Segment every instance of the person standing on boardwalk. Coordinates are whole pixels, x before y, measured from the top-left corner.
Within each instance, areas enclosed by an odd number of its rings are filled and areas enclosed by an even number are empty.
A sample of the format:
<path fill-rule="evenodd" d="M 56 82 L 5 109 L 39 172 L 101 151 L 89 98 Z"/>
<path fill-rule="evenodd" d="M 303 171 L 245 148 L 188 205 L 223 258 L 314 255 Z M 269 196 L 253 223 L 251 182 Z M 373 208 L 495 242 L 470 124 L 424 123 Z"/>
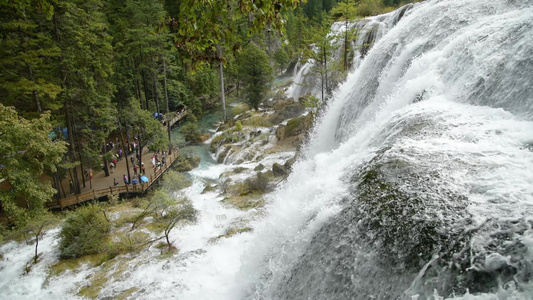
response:
<path fill-rule="evenodd" d="M 71 195 L 74 191 L 74 187 L 73 182 L 71 179 L 69 182 L 70 192 Z"/>

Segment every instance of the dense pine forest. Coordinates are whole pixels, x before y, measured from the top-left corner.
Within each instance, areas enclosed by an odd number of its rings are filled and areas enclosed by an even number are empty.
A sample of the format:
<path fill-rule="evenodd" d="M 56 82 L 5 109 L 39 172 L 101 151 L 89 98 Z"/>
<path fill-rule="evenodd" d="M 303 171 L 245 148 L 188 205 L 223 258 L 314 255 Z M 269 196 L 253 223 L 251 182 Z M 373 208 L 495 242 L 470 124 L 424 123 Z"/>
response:
<path fill-rule="evenodd" d="M 170 132 L 166 133 L 154 114 L 169 114 L 186 107 L 193 127 L 196 119 L 209 110 L 225 108 L 223 91 L 234 85 L 242 89 L 250 107 L 257 109 L 274 77 L 281 74 L 292 64 L 312 58 L 318 61 L 327 61 L 326 50 L 329 46 L 329 27 L 333 21 L 345 21 L 389 11 L 402 3 L 396 0 L 316 0 L 302 1 L 280 0 L 257 1 L 127 0 L 33 0 L 15 1 L 9 0 L 1 2 L 0 9 L 0 178 L 10 183 L 11 188 L 0 191 L 1 209 L 9 226 L 20 226 L 33 216 L 41 213 L 45 203 L 59 194 L 55 187 L 68 175 L 74 179 L 74 189 L 78 191 L 85 182 L 81 171 L 90 168 L 107 172 L 112 153 L 106 150 L 107 142 L 137 137 L 139 146 L 154 150 L 173 149 L 169 142 Z M 342 65 L 328 67 L 346 70 L 348 64 L 346 56 Z M 39 180 L 44 173 L 51 179 L 49 183 Z M 311 51 L 311 44 L 317 45 L 323 52 Z M 327 75 L 329 68 L 316 70 Z"/>

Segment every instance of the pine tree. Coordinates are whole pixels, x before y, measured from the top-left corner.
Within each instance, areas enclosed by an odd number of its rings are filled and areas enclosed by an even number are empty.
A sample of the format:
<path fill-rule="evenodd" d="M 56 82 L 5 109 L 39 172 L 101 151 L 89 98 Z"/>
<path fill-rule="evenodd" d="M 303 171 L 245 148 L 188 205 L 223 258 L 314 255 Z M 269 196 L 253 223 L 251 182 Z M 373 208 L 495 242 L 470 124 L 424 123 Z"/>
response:
<path fill-rule="evenodd" d="M 265 95 L 274 79 L 272 67 L 269 63 L 269 59 L 266 53 L 262 50 L 253 42 L 244 47 L 243 54 L 239 61 L 240 71 L 242 75 L 242 79 L 249 104 L 255 109 L 257 110 Z"/>
<path fill-rule="evenodd" d="M 55 112 L 61 108 L 62 104 L 58 102 L 57 95 L 61 90 L 58 77 L 54 73 L 59 51 L 49 32 L 51 25 L 45 12 L 31 5 L 25 6 L 20 3 L 6 2 L 0 3 L 0 33 L 2 37 L 0 41 L 0 90 L 0 103 L 15 106 L 20 113 L 28 118 L 37 117 L 45 110 L 50 110 Z"/>
<path fill-rule="evenodd" d="M 102 0 L 70 0 L 59 2 L 55 7 L 53 19 L 56 42 L 61 51 L 59 67 L 63 90 L 60 96 L 64 103 L 64 114 L 68 130 L 69 156 L 71 162 L 79 162 L 81 169 L 93 168 L 98 169 L 100 165 L 99 158 L 104 140 L 114 128 L 116 123 L 116 110 L 112 104 L 111 99 L 114 87 L 109 79 L 113 71 L 111 38 L 107 32 L 107 26 L 102 9 Z M 79 180 L 77 168 L 73 167 L 75 188 L 79 193 Z"/>

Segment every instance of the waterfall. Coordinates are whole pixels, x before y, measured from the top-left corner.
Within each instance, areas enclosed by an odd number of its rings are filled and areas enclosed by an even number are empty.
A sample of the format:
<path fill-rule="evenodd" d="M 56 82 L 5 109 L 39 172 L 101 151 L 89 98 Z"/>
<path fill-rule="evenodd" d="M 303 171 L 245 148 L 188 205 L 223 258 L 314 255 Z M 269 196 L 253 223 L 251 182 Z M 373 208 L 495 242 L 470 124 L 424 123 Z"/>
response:
<path fill-rule="evenodd" d="M 351 69 L 356 69 L 371 47 L 391 28 L 398 22 L 413 5 L 409 4 L 393 12 L 379 16 L 367 18 L 346 24 L 342 21 L 336 22 L 331 26 L 331 35 L 335 36 L 332 46 L 336 46 L 332 54 L 331 61 L 338 61 L 342 58 L 344 49 L 343 44 L 343 33 L 347 30 L 353 31 L 356 38 L 350 41 L 351 47 L 350 55 L 353 59 L 350 65 Z M 314 60 L 309 60 L 299 69 L 293 69 L 297 71 L 293 76 L 293 83 L 287 91 L 287 96 L 297 99 L 302 96 L 309 94 L 316 97 L 320 97 L 320 79 L 318 75 L 313 72 Z M 330 77 L 334 78 L 339 76 L 339 71 L 329 71 L 334 74 Z"/>
<path fill-rule="evenodd" d="M 352 23 L 350 27 L 363 29 L 354 43 L 358 51 L 353 57 L 352 70 L 334 92 L 292 168 L 292 173 L 271 193 L 263 195 L 264 207 L 242 210 L 229 206 L 218 192 L 206 188 L 206 183 L 222 184 L 221 175 L 235 173 L 233 179 L 244 181 L 247 177 L 235 171 L 241 161 L 251 159 L 243 169 L 253 170 L 266 160 L 268 166 L 288 160 L 282 152 L 257 162 L 255 155 L 271 145 L 248 143 L 252 152 L 233 152 L 225 147 L 218 153 L 228 164 L 215 164 L 210 158 L 188 174 L 194 184 L 180 192 L 192 201 L 199 213 L 198 222 L 174 229 L 169 236 L 180 252 L 165 255 L 156 247 L 121 255 L 101 264 L 85 263 L 52 277 L 50 269 L 59 262 L 57 228 L 46 232 L 39 244 L 39 262 L 27 271 L 36 247 L 30 243 L 13 241 L 0 245 L 0 299 L 77 299 L 83 297 L 79 291 L 95 288 L 99 299 L 276 299 L 498 299 L 531 300 L 533 293 L 533 75 L 533 0 L 430 0 L 400 8 L 393 12 Z M 288 93 L 295 98 L 317 87 L 294 85 Z M 309 61 L 300 68 L 295 81 L 308 80 L 311 66 Z M 345 30 L 338 22 L 332 30 Z"/>
<path fill-rule="evenodd" d="M 292 174 L 282 187 L 268 197 L 270 205 L 268 218 L 254 224 L 255 232 L 243 254 L 242 265 L 237 276 L 239 296 L 244 299 L 504 299 L 531 299 L 533 290 L 533 75 L 533 1 L 511 1 L 443 0 L 418 3 L 409 10 L 373 18 L 389 30 L 377 34 L 377 41 L 336 92 L 327 110 L 321 117 L 302 159 L 296 163 Z"/>

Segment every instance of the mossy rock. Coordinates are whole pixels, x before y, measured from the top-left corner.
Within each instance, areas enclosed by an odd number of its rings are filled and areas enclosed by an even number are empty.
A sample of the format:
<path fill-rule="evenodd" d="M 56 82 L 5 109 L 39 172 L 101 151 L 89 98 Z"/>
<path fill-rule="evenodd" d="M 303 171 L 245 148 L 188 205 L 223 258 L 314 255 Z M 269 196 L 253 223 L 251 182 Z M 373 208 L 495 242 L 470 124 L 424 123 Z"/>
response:
<path fill-rule="evenodd" d="M 271 127 L 272 123 L 269 116 L 258 115 L 254 115 L 249 118 L 242 121 L 242 125 L 252 127 Z"/>
<path fill-rule="evenodd" d="M 259 194 L 250 194 L 241 196 L 240 195 L 228 197 L 221 201 L 224 203 L 231 205 L 231 206 L 241 210 L 248 210 L 256 208 L 263 207 L 265 203 L 265 202 L 261 195 Z"/>
<path fill-rule="evenodd" d="M 286 131 L 285 136 L 296 136 L 301 134 L 304 133 L 307 128 L 306 124 L 307 116 L 300 116 L 302 117 L 295 118 L 288 121 L 286 127 Z"/>
<path fill-rule="evenodd" d="M 275 135 L 278 140 L 281 140 L 285 138 L 286 134 L 286 125 L 279 125 L 276 130 L 276 131 Z"/>
<path fill-rule="evenodd" d="M 238 167 L 234 169 L 233 168 L 233 173 L 238 174 L 243 172 L 249 169 L 242 167 Z"/>
<path fill-rule="evenodd" d="M 272 167 L 272 171 L 274 176 L 279 177 L 284 177 L 288 175 L 289 174 L 289 170 L 284 166 L 277 163 L 274 163 Z"/>
<path fill-rule="evenodd" d="M 224 150 L 218 155 L 217 160 L 218 163 L 223 163 L 226 157 L 231 149 L 231 147 L 225 146 Z"/>
<path fill-rule="evenodd" d="M 270 116 L 270 122 L 273 124 L 278 124 L 285 120 L 289 119 L 294 118 L 300 115 L 305 111 L 305 107 L 301 104 L 297 102 L 289 104 L 281 109 L 276 109 L 275 107 L 276 112 Z"/>
<path fill-rule="evenodd" d="M 215 189 L 216 191 L 217 185 L 213 185 L 207 184 L 209 185 L 206 185 L 202 191 L 202 194 L 214 191 Z"/>
<path fill-rule="evenodd" d="M 179 172 L 186 172 L 190 171 L 199 166 L 200 162 L 200 157 L 196 155 L 188 155 L 186 156 L 182 156 L 178 157 L 177 161 L 173 164 L 174 169 Z"/>

